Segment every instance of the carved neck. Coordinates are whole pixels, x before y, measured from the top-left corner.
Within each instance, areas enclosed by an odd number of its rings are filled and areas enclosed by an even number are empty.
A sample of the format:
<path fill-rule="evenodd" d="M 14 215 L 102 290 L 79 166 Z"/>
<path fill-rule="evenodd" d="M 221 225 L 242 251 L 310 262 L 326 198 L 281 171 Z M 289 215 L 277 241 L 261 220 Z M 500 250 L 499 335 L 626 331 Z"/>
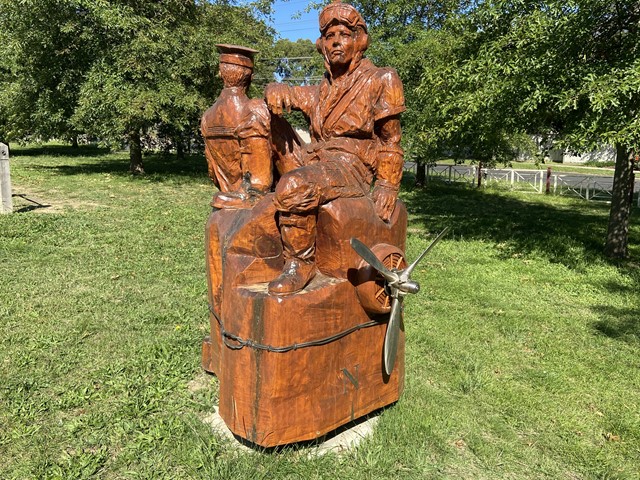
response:
<path fill-rule="evenodd" d="M 350 68 L 348 67 L 351 65 L 342 65 L 340 66 L 331 66 L 330 71 L 330 73 L 332 80 L 339 80 L 345 75 L 350 72 Z"/>
<path fill-rule="evenodd" d="M 223 88 L 223 92 L 233 95 L 246 95 L 246 89 L 242 87 L 234 86 L 230 86 L 232 87 L 225 87 Z"/>

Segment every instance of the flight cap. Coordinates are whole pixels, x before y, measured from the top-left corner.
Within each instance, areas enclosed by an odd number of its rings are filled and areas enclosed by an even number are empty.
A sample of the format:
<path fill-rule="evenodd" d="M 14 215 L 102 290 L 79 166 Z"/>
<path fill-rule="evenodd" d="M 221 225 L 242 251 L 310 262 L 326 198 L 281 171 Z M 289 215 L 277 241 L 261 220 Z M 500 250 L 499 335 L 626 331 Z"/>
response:
<path fill-rule="evenodd" d="M 243 66 L 248 68 L 253 69 L 254 65 L 254 58 L 255 54 L 260 53 L 256 50 L 243 46 L 224 44 L 215 44 L 220 54 L 220 63 L 225 63 Z"/>

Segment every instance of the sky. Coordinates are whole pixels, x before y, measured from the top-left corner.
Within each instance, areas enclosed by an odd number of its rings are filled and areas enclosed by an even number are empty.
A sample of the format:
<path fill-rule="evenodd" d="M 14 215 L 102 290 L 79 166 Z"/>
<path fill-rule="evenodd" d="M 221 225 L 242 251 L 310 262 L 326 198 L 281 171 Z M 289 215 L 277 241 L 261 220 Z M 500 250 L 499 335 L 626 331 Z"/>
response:
<path fill-rule="evenodd" d="M 273 25 L 277 33 L 280 37 L 289 39 L 293 41 L 300 39 L 308 39 L 314 42 L 319 37 L 318 22 L 318 10 L 314 10 L 308 13 L 304 12 L 310 0 L 290 0 L 286 1 L 278 0 L 274 3 L 274 16 Z M 290 18 L 299 11 L 302 16 L 298 19 Z"/>

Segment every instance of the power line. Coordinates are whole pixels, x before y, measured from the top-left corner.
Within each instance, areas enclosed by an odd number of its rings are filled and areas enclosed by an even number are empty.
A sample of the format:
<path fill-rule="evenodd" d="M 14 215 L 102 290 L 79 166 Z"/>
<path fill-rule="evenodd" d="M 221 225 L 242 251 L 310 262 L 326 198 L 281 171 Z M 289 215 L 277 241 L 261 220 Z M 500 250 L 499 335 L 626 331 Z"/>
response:
<path fill-rule="evenodd" d="M 301 19 L 285 22 L 274 22 L 274 26 L 281 25 L 288 25 L 304 23 L 314 23 L 314 24 L 318 22 L 318 18 L 313 18 L 309 19 Z"/>
<path fill-rule="evenodd" d="M 318 58 L 320 57 L 310 56 L 305 56 L 301 57 L 283 57 L 263 58 L 258 61 L 278 61 L 287 60 L 285 61 L 294 60 L 304 60 Z"/>

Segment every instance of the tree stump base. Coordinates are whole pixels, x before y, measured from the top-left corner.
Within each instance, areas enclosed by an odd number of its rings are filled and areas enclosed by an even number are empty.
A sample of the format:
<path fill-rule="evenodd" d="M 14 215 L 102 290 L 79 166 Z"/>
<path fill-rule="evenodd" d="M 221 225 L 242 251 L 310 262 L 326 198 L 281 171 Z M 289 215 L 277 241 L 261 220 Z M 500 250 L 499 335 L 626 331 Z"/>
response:
<path fill-rule="evenodd" d="M 202 359 L 203 369 L 218 375 L 220 387 L 219 413 L 234 434 L 262 447 L 271 447 L 315 439 L 345 424 L 398 400 L 404 386 L 404 332 L 401 332 L 396 365 L 390 376 L 385 374 L 383 366 L 383 347 L 388 315 L 368 313 L 362 305 L 356 286 L 365 267 L 349 245 L 350 237 L 357 237 L 371 247 L 380 243 L 393 245 L 403 251 L 406 232 L 406 209 L 399 201 L 390 224 L 379 221 L 370 198 L 340 199 L 321 207 L 318 217 L 317 264 L 320 271 L 305 289 L 295 294 L 283 296 L 270 295 L 267 291 L 267 283 L 277 276 L 284 263 L 271 194 L 249 210 L 213 210 L 207 225 L 207 262 L 212 335 L 203 342 Z"/>

